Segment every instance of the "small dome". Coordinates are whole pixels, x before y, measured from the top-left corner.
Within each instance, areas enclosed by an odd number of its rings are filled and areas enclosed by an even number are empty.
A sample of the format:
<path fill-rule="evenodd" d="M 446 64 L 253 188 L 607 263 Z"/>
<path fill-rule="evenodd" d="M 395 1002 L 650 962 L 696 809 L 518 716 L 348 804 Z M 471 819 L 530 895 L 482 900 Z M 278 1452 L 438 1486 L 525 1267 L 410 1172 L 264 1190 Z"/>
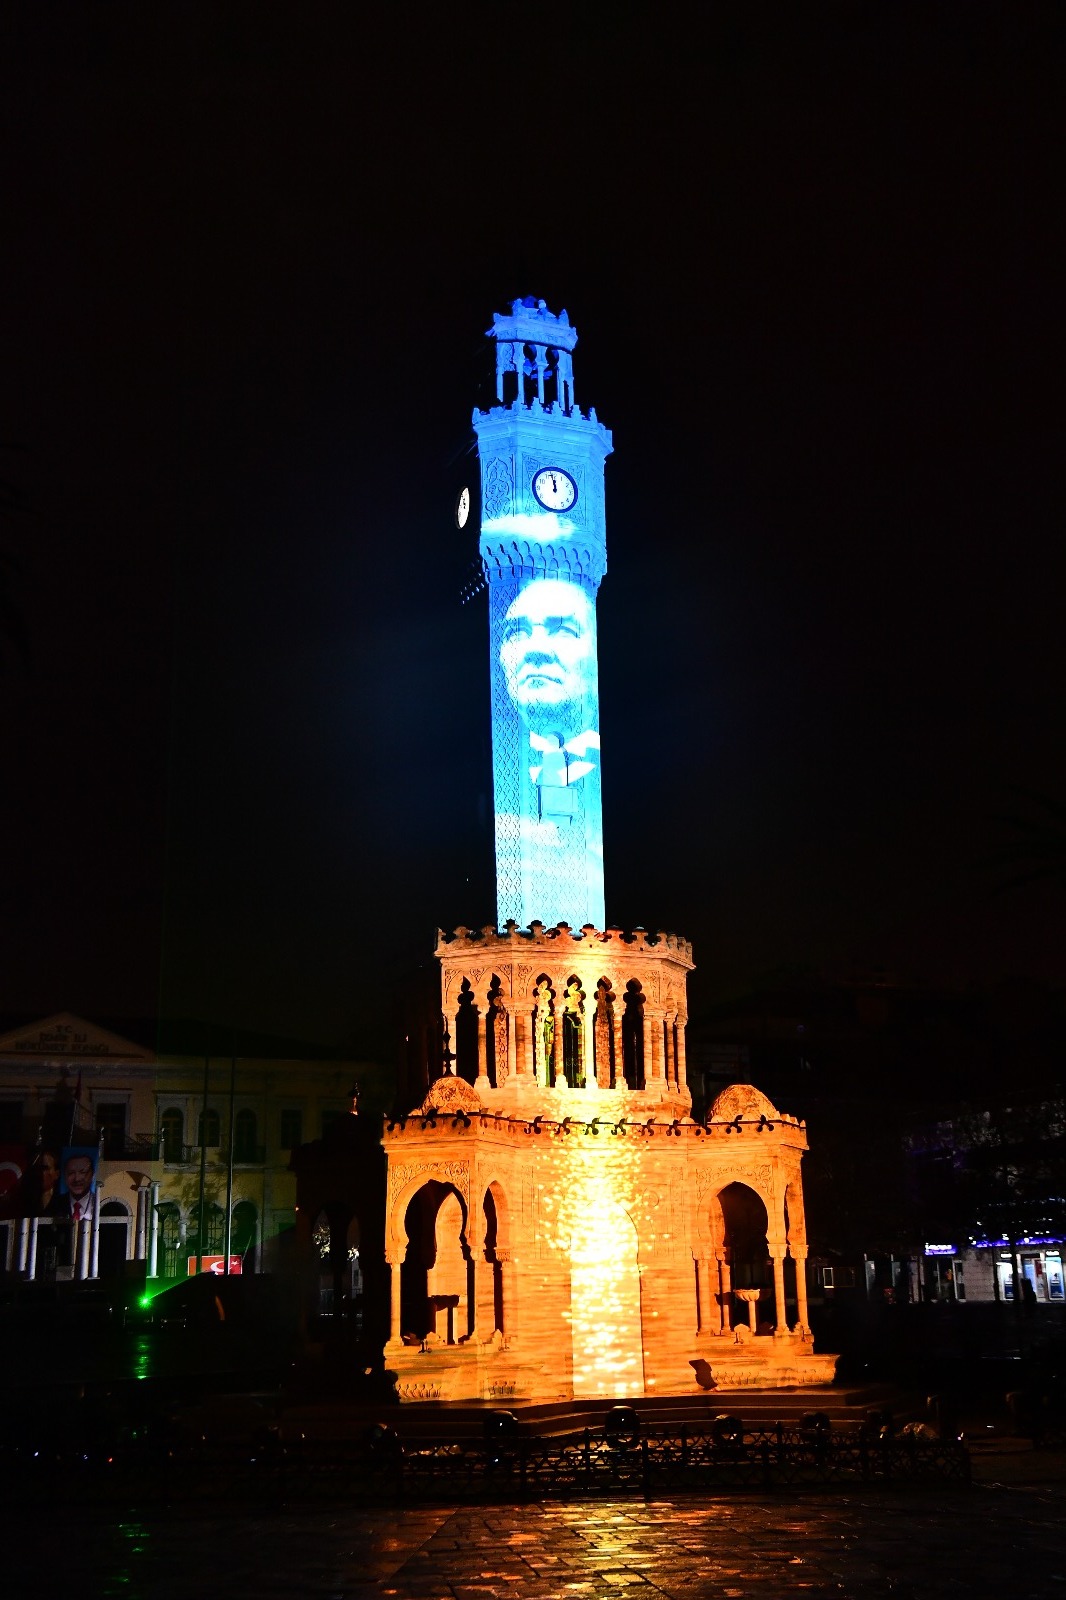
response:
<path fill-rule="evenodd" d="M 763 1093 L 750 1084 L 733 1084 L 724 1089 L 716 1098 L 709 1113 L 711 1121 L 733 1121 L 738 1115 L 747 1120 L 764 1116 L 770 1119 L 780 1118 L 780 1113 Z"/>

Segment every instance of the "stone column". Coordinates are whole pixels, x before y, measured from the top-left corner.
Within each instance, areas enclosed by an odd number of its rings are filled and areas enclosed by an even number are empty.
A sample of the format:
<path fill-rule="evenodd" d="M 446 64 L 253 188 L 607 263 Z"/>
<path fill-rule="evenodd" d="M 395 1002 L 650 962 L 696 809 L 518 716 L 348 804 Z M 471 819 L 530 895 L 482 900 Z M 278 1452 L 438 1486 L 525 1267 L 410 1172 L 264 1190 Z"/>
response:
<path fill-rule="evenodd" d="M 401 1259 L 390 1259 L 388 1263 L 390 1268 L 390 1334 L 388 1343 L 391 1348 L 402 1347 L 401 1326 Z"/>
<path fill-rule="evenodd" d="M 506 1020 L 507 1034 L 508 1077 L 515 1078 L 517 1070 L 516 1013 L 512 1005 L 507 1007 L 504 1013 Z"/>
<path fill-rule="evenodd" d="M 676 1088 L 676 1068 L 674 1056 L 674 1014 L 667 1013 L 665 1020 L 665 1049 L 664 1058 L 665 1074 L 668 1087 Z"/>
<path fill-rule="evenodd" d="M 565 1012 L 561 1003 L 557 1002 L 554 1018 L 552 1057 L 552 1072 L 553 1082 L 555 1087 L 565 1086 L 563 1036 Z"/>
<path fill-rule="evenodd" d="M 94 1193 L 92 1210 L 89 1252 L 89 1277 L 95 1280 L 98 1276 L 99 1239 L 100 1221 L 100 1192 L 98 1188 Z"/>
<path fill-rule="evenodd" d="M 776 1324 L 774 1337 L 784 1337 L 787 1333 L 787 1327 L 784 1272 L 785 1247 L 782 1242 L 772 1247 L 771 1257 L 773 1268 Z"/>
<path fill-rule="evenodd" d="M 516 1343 L 518 1328 L 518 1308 L 517 1275 L 511 1250 L 497 1248 L 496 1257 L 501 1266 L 503 1298 L 503 1331 L 509 1347 Z"/>
<path fill-rule="evenodd" d="M 77 1255 L 78 1267 L 76 1275 L 80 1281 L 86 1281 L 90 1275 L 91 1251 L 93 1235 L 93 1228 L 91 1220 L 83 1217 L 76 1225 L 78 1233 L 77 1248 Z"/>
<path fill-rule="evenodd" d="M 723 1334 L 728 1333 L 732 1330 L 732 1275 L 730 1262 L 723 1258 L 717 1258 L 720 1272 L 721 1289 L 718 1297 L 721 1308 L 721 1330 Z"/>
<path fill-rule="evenodd" d="M 704 1254 L 695 1257 L 697 1277 L 697 1303 L 698 1331 L 705 1335 L 710 1333 L 712 1316 L 711 1309 L 712 1258 Z"/>
<path fill-rule="evenodd" d="M 479 1012 L 477 1033 L 478 1047 L 477 1072 L 478 1088 L 489 1088 L 488 1065 L 489 1033 L 492 1023 L 491 1007 L 486 996 Z"/>
<path fill-rule="evenodd" d="M 807 1300 L 806 1271 L 807 1249 L 799 1247 L 792 1247 L 791 1252 L 795 1263 L 797 1303 L 797 1319 L 801 1334 L 805 1337 L 810 1337 Z"/>
<path fill-rule="evenodd" d="M 677 1018 L 675 1070 L 679 1090 L 687 1088 L 687 1072 L 685 1046 L 685 1035 L 684 1031 L 687 1019 L 683 1013 L 679 1012 Z"/>
<path fill-rule="evenodd" d="M 622 1004 L 616 1001 L 611 1007 L 612 1071 L 611 1087 L 618 1087 L 625 1085 L 624 1072 L 622 1032 Z"/>
<path fill-rule="evenodd" d="M 158 1181 L 151 1182 L 149 1194 L 149 1218 L 148 1276 L 155 1278 L 158 1274 L 159 1215 L 158 1211 L 160 1186 Z"/>
<path fill-rule="evenodd" d="M 645 1046 L 647 1047 L 649 1032 L 651 1047 L 650 1054 L 651 1062 L 650 1079 L 660 1084 L 664 1081 L 663 1060 L 663 1013 L 658 1010 L 649 1011 L 645 1006 Z"/>
<path fill-rule="evenodd" d="M 514 1033 L 514 1070 L 516 1075 L 524 1076 L 526 1072 L 528 1030 L 527 1025 L 527 1019 L 523 1011 L 517 1009 L 512 1012 L 512 1025 Z"/>
<path fill-rule="evenodd" d="M 584 1086 L 586 1090 L 596 1090 L 596 1084 L 592 1018 L 585 1004 L 578 1013 L 579 1025 L 579 1035 L 580 1069 L 584 1076 Z"/>

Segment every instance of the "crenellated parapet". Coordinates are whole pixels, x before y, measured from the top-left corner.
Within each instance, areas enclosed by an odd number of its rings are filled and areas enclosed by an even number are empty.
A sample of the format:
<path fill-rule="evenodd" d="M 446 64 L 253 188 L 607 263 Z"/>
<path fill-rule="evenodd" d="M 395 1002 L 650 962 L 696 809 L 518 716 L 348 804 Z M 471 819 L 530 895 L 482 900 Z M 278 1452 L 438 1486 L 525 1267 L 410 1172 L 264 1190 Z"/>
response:
<path fill-rule="evenodd" d="M 476 1086 L 480 1094 L 530 1095 L 575 1090 L 635 1097 L 635 1105 L 668 1102 L 678 1115 L 687 1115 L 691 1102 L 686 1076 L 684 1031 L 687 1021 L 687 976 L 694 966 L 689 942 L 671 933 L 586 927 L 576 930 L 563 922 L 551 928 L 535 921 L 529 929 L 457 928 L 449 936 L 439 931 L 435 953 L 441 966 L 441 1010 L 457 1074 Z"/>

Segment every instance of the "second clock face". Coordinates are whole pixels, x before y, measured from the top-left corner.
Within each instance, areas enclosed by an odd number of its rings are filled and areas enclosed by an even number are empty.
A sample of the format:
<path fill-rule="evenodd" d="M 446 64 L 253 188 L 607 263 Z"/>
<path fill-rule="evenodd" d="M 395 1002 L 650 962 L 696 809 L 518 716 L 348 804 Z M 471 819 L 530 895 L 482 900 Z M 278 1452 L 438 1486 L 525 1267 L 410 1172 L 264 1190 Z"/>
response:
<path fill-rule="evenodd" d="M 471 497 L 469 487 L 464 487 L 457 498 L 454 514 L 457 528 L 461 530 L 465 527 L 469 517 L 471 506 Z"/>
<path fill-rule="evenodd" d="M 561 468 L 549 467 L 538 471 L 532 481 L 533 494 L 540 505 L 553 512 L 561 512 L 569 509 L 575 504 L 577 497 L 577 486 L 572 477 Z"/>

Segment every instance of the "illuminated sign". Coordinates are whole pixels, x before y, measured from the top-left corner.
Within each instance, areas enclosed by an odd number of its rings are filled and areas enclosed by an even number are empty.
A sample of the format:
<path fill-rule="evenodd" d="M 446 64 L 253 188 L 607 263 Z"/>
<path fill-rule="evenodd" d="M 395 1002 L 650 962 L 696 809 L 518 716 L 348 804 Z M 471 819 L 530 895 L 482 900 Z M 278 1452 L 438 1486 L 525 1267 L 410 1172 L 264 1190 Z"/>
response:
<path fill-rule="evenodd" d="M 605 926 L 596 619 L 596 592 L 606 566 L 603 467 L 612 439 L 592 411 L 584 415 L 573 401 L 572 350 L 577 337 L 564 312 L 555 317 L 541 301 L 514 301 L 510 315 L 496 315 L 491 335 L 496 341 L 498 407 L 474 414 L 482 476 L 480 552 L 489 595 L 491 693 L 498 923 Z"/>
<path fill-rule="evenodd" d="M 949 1244 L 929 1244 L 927 1243 L 924 1248 L 924 1253 L 926 1257 L 937 1256 L 955 1256 L 957 1253 L 956 1247 Z"/>

